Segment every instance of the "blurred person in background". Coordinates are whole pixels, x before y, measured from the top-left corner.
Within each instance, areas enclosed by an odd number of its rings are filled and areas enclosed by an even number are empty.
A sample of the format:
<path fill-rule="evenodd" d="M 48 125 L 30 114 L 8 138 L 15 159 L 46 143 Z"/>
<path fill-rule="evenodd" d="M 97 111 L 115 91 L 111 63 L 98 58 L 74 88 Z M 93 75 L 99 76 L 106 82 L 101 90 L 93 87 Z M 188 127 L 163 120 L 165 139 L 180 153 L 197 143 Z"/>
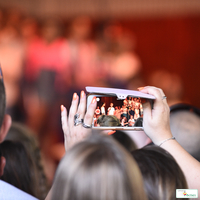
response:
<path fill-rule="evenodd" d="M 111 21 L 104 25 L 102 32 L 99 36 L 98 42 L 99 52 L 99 58 L 101 62 L 105 75 L 108 79 L 108 83 L 113 87 L 117 87 L 122 88 L 126 87 L 129 81 L 139 76 L 141 68 L 141 62 L 139 58 L 134 51 L 135 47 L 135 43 L 134 36 L 129 30 L 122 26 L 119 22 Z"/>
<path fill-rule="evenodd" d="M 119 106 L 115 106 L 115 110 L 114 114 L 120 121 L 121 117 L 121 110 Z"/>
<path fill-rule="evenodd" d="M 50 151 L 49 146 L 53 146 L 59 142 L 63 141 L 63 136 L 61 133 L 59 118 L 60 114 L 57 104 L 60 100 L 61 93 L 65 88 L 65 94 L 68 93 L 68 89 L 69 85 L 66 84 L 67 77 L 70 77 L 68 70 L 68 56 L 67 58 L 68 47 L 67 42 L 63 35 L 63 22 L 58 18 L 52 18 L 44 19 L 41 24 L 41 28 L 39 30 L 39 37 L 35 37 L 28 45 L 27 50 L 25 66 L 25 72 L 23 94 L 23 99 L 26 119 L 25 123 L 37 134 L 42 151 L 44 156 L 45 166 L 48 166 L 48 179 L 51 183 L 57 165 L 58 159 L 55 155 L 56 150 L 54 151 Z"/>
<path fill-rule="evenodd" d="M 97 48 L 96 44 L 92 38 L 91 36 L 92 32 L 92 22 L 89 16 L 76 16 L 71 22 L 69 28 L 69 32 L 67 38 L 68 39 L 69 51 L 67 52 L 67 56 L 69 56 L 69 64 L 70 70 L 69 70 L 71 77 L 70 76 L 71 83 L 71 87 L 79 90 L 88 85 L 96 85 L 98 82 L 100 75 L 101 69 L 98 69 L 97 60 Z"/>
<path fill-rule="evenodd" d="M 39 35 L 38 31 L 39 27 L 39 19 L 38 21 L 35 17 L 31 16 L 24 16 L 21 21 L 20 26 L 19 24 L 20 28 L 20 33 L 22 37 L 25 47 L 28 48 L 31 43 L 32 42 L 36 41 L 38 39 Z M 27 50 L 28 52 L 28 49 Z"/>
<path fill-rule="evenodd" d="M 176 139 L 185 150 L 189 153 L 196 159 L 200 162 L 200 109 L 191 105 L 182 103 L 180 104 L 176 104 L 170 107 L 170 126 L 172 133 L 176 138 Z"/>
<path fill-rule="evenodd" d="M 151 74 L 149 78 L 149 85 L 153 85 L 157 87 L 162 88 L 165 93 L 167 97 L 167 101 L 169 106 L 170 106 L 177 103 L 181 103 L 183 100 L 183 94 L 184 90 L 183 87 L 183 83 L 180 76 L 177 74 L 173 73 L 163 70 L 158 70 Z"/>
<path fill-rule="evenodd" d="M 25 55 L 25 49 L 23 43 L 23 41 L 18 28 L 18 23 L 19 25 L 21 18 L 21 14 L 16 10 L 12 10 L 12 9 L 6 12 L 8 13 L 5 15 L 4 24 L 1 30 L 0 31 L 0 60 L 1 66 L 3 70 L 4 76 L 4 81 L 6 90 L 6 94 L 7 112 L 11 115 L 13 119 L 20 120 L 22 114 L 20 108 L 19 110 L 20 105 L 21 95 L 21 82 L 23 74 L 23 67 Z"/>
<path fill-rule="evenodd" d="M 67 65 L 67 58 L 66 54 L 67 50 L 66 40 L 62 37 L 62 26 L 61 22 L 56 19 L 48 18 L 50 19 L 45 20 L 40 30 L 41 32 L 41 36 L 35 40 L 30 43 L 27 49 L 26 61 L 25 66 L 25 80 L 26 86 L 23 93 L 24 99 L 24 105 L 26 113 L 27 121 L 27 125 L 32 128 L 35 132 L 40 133 L 43 124 L 48 111 L 49 106 L 53 105 L 55 101 L 56 91 L 56 81 L 62 77 L 63 71 Z M 29 105 L 32 105 L 31 109 Z"/>

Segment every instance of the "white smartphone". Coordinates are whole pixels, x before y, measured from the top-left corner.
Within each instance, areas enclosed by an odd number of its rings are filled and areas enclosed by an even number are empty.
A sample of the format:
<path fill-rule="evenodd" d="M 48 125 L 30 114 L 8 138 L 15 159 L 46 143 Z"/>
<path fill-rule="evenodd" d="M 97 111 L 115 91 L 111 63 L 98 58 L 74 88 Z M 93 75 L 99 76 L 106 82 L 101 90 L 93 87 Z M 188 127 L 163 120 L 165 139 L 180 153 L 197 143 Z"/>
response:
<path fill-rule="evenodd" d="M 96 129 L 111 130 L 109 129 L 116 130 L 134 130 L 139 131 L 143 130 L 143 114 L 142 101 L 150 101 L 152 106 L 155 98 L 154 96 L 142 93 L 138 91 L 119 89 L 112 88 L 94 87 L 86 87 L 86 91 L 90 93 L 87 96 L 87 109 L 95 95 L 97 99 L 97 106 L 93 118 L 92 128 Z"/>

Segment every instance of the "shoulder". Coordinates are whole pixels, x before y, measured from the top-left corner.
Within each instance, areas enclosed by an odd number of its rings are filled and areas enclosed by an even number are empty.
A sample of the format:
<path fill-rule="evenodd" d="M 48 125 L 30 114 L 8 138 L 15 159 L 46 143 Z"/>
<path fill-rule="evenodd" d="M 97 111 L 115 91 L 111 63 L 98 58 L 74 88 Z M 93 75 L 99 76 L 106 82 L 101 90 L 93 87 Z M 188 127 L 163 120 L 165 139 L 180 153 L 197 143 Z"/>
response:
<path fill-rule="evenodd" d="M 38 199 L 32 196 L 17 188 L 1 180 L 0 181 L 0 200 L 8 200 L 12 199 L 19 200 L 38 200 Z"/>

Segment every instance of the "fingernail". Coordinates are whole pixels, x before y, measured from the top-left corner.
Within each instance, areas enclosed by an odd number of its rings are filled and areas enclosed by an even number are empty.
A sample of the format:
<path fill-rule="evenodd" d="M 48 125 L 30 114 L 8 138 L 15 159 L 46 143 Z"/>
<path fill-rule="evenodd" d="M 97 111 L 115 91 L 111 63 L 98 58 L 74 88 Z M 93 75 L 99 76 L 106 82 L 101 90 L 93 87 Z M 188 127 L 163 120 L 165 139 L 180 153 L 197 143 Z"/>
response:
<path fill-rule="evenodd" d="M 136 89 L 140 90 L 139 91 L 144 89 L 144 87 L 140 87 Z"/>
<path fill-rule="evenodd" d="M 93 105 L 96 101 L 96 97 L 93 97 L 92 101 Z"/>
<path fill-rule="evenodd" d="M 85 94 L 85 92 L 83 91 L 81 91 L 81 98 L 83 98 Z"/>
<path fill-rule="evenodd" d="M 59 107 L 61 108 L 61 112 L 65 111 L 64 110 L 64 106 L 62 105 Z"/>
<path fill-rule="evenodd" d="M 112 131 L 108 132 L 108 135 L 111 135 L 115 133 L 117 131 Z"/>
<path fill-rule="evenodd" d="M 73 100 L 76 100 L 77 98 L 77 93 L 74 93 L 73 96 Z"/>

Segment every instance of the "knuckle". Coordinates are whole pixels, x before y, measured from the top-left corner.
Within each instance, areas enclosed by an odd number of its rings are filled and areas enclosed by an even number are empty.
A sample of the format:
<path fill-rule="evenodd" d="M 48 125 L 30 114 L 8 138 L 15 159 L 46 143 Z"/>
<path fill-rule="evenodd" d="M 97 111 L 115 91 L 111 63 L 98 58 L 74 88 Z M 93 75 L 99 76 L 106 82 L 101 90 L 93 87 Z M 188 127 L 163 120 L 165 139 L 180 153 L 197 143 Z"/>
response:
<path fill-rule="evenodd" d="M 74 115 L 71 113 L 69 113 L 69 118 L 74 118 Z"/>
<path fill-rule="evenodd" d="M 88 113 L 85 115 L 85 120 L 89 121 L 89 119 L 90 121 L 93 117 L 94 116 Z"/>

